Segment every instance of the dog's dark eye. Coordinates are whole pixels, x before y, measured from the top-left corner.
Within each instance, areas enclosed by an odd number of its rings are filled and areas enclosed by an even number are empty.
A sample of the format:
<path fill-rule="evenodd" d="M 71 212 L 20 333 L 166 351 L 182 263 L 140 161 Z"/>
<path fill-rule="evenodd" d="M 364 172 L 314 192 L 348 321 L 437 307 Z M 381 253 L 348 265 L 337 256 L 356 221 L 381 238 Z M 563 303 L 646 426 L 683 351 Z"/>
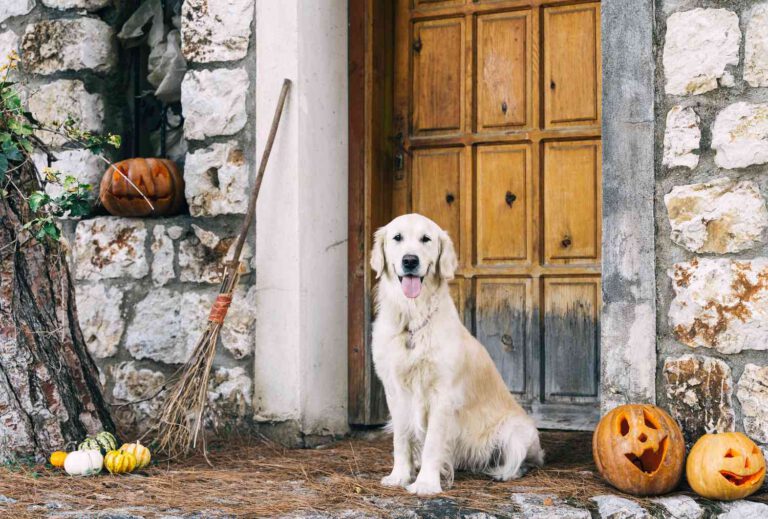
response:
<path fill-rule="evenodd" d="M 432 241 L 430 237 L 426 235 L 423 235 L 420 241 L 423 243 L 427 243 L 431 241 Z"/>
<path fill-rule="evenodd" d="M 398 233 L 393 237 L 394 241 L 399 242 L 401 242 L 403 238 L 402 239 L 402 235 Z"/>

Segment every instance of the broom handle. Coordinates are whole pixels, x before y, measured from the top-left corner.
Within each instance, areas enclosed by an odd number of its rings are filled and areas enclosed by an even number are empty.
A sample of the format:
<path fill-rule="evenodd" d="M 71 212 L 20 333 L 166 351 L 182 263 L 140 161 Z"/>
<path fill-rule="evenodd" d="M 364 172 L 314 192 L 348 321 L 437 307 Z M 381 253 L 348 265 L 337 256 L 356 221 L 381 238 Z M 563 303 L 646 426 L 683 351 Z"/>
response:
<path fill-rule="evenodd" d="M 284 81 L 276 109 L 274 114 L 271 129 L 261 159 L 259 168 L 253 189 L 250 195 L 248 209 L 241 227 L 232 259 L 232 265 L 237 270 L 245 241 L 251 225 L 255 217 L 256 204 L 267 165 L 273 146 L 283 110 L 291 86 L 291 82 L 287 77 Z"/>

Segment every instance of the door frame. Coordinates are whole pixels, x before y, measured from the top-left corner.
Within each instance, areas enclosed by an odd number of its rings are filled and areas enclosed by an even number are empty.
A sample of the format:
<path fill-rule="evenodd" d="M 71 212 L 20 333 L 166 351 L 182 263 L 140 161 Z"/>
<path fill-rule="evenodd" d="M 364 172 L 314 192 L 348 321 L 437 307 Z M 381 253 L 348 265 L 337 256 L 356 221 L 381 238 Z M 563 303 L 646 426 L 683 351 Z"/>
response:
<path fill-rule="evenodd" d="M 655 121 L 654 115 L 655 59 L 653 46 L 654 0 L 602 0 L 601 12 L 603 90 L 602 159 L 603 207 L 601 345 L 600 401 L 603 411 L 627 402 L 655 402 L 656 358 L 656 303 L 654 199 Z M 392 124 L 394 13 L 392 0 L 349 0 L 349 105 L 348 380 L 348 412 L 350 425 L 377 425 L 386 422 L 387 413 L 383 390 L 374 373 L 370 351 L 370 327 L 372 320 L 372 281 L 368 255 L 374 230 L 389 220 L 385 207 L 393 153 Z"/>

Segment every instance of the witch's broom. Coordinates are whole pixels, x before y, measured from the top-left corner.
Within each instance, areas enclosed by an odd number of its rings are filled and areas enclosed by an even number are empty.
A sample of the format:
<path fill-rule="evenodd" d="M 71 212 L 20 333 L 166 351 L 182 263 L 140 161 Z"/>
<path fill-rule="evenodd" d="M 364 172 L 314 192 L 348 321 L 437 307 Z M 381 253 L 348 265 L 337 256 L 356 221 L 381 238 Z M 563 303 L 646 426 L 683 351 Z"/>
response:
<path fill-rule="evenodd" d="M 158 450 L 172 458 L 189 454 L 196 446 L 199 438 L 203 439 L 203 454 L 207 457 L 204 438 L 201 434 L 207 400 L 209 379 L 221 329 L 240 275 L 240 256 L 251 225 L 255 215 L 256 203 L 265 171 L 275 138 L 283 109 L 291 84 L 290 80 L 285 79 L 275 112 L 269 136 L 265 146 L 246 214 L 239 233 L 232 258 L 225 265 L 224 275 L 218 295 L 209 315 L 207 327 L 200 338 L 188 362 L 178 370 L 168 391 L 157 425 L 150 430 L 149 434 L 155 433 Z"/>

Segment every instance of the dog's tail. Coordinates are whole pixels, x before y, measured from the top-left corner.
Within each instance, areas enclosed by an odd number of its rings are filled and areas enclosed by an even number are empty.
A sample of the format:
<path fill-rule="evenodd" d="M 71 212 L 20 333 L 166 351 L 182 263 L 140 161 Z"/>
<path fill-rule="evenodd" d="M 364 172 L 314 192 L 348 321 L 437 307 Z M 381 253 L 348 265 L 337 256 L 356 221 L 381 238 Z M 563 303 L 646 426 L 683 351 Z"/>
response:
<path fill-rule="evenodd" d="M 541 448 L 538 431 L 529 416 L 514 416 L 505 420 L 497 431 L 495 441 L 495 462 L 486 473 L 495 479 L 503 481 L 518 478 L 523 474 L 521 468 L 525 462 L 538 466 L 544 465 L 544 452 Z"/>

